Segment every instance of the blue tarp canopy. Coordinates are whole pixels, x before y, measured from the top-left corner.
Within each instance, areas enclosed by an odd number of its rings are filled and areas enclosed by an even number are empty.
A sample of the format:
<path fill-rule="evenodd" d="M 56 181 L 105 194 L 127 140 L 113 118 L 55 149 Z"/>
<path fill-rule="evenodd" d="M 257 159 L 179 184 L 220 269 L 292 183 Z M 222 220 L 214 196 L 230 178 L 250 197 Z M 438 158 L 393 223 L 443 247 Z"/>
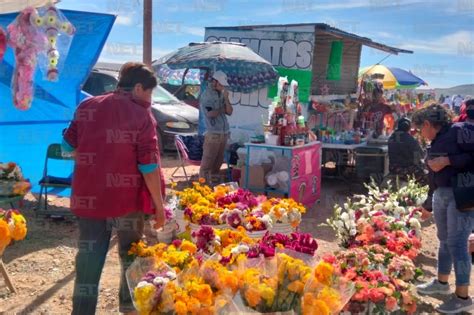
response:
<path fill-rule="evenodd" d="M 71 44 L 70 49 L 57 82 L 49 82 L 43 79 L 42 73 L 37 69 L 35 75 L 35 95 L 31 108 L 26 111 L 19 111 L 13 105 L 10 84 L 15 63 L 12 49 L 9 47 L 0 66 L 0 162 L 17 162 L 21 167 L 26 178 L 30 178 L 36 192 L 38 182 L 42 175 L 47 146 L 52 143 L 60 143 L 62 139 L 62 131 L 72 119 L 76 106 L 88 95 L 81 91 L 81 87 L 87 78 L 93 66 L 97 61 L 115 20 L 115 15 L 66 10 L 61 10 L 66 17 L 76 27 L 76 33 Z M 52 162 L 48 168 L 51 175 L 60 176 L 70 175 L 72 171 L 72 163 L 68 161 Z M 0 27 L 5 28 L 16 18 L 17 13 L 0 15 Z"/>

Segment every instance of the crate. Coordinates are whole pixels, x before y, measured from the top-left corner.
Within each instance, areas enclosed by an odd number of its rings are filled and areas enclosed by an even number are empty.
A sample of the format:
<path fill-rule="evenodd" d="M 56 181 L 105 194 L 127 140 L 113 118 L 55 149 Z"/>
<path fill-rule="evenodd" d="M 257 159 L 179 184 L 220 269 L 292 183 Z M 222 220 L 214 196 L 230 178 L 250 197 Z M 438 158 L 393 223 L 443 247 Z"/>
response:
<path fill-rule="evenodd" d="M 384 177 L 389 174 L 389 169 L 388 146 L 363 146 L 355 149 L 356 163 L 356 174 L 359 179 L 363 180 L 367 180 L 371 178 L 382 181 Z"/>

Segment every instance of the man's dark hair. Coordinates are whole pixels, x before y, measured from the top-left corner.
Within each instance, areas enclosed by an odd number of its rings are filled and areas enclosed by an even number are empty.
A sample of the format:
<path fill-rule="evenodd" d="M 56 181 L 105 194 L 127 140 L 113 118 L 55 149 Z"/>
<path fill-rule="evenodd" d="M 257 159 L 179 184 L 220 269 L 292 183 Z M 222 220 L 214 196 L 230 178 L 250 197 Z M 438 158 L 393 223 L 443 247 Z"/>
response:
<path fill-rule="evenodd" d="M 136 84 L 141 84 L 144 90 L 152 89 L 156 87 L 158 84 L 157 80 L 154 74 L 153 70 L 143 63 L 139 62 L 127 62 L 121 67 L 119 77 L 118 88 L 126 90 L 132 90 Z"/>
<path fill-rule="evenodd" d="M 402 118 L 400 118 L 397 125 L 397 130 L 405 132 L 408 132 L 410 130 L 411 126 L 411 122 L 408 118 L 404 117 Z"/>
<path fill-rule="evenodd" d="M 414 112 L 412 119 L 413 123 L 418 127 L 423 125 L 424 121 L 428 121 L 431 124 L 436 127 L 444 127 L 451 124 L 453 115 L 451 111 L 443 106 L 438 104 L 433 104 L 426 107 L 421 108 Z"/>

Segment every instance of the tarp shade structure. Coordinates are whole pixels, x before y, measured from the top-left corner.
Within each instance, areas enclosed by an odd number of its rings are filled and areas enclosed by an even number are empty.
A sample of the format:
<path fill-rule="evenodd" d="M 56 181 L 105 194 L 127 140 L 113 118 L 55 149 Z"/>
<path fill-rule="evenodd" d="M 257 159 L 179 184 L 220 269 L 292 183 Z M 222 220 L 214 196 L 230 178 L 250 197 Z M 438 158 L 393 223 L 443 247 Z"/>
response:
<path fill-rule="evenodd" d="M 26 177 L 30 179 L 33 185 L 37 185 L 42 174 L 45 155 L 47 146 L 52 143 L 60 143 L 62 138 L 61 132 L 67 125 L 71 119 L 78 104 L 87 95 L 81 91 L 81 87 L 87 78 L 93 66 L 97 61 L 115 20 L 115 15 L 66 10 L 62 10 L 67 19 L 75 26 L 76 30 L 64 67 L 60 73 L 58 82 L 49 82 L 44 80 L 41 72 L 37 69 L 35 75 L 35 96 L 31 108 L 27 111 L 19 111 L 13 106 L 10 86 L 12 73 L 15 66 L 14 56 L 11 48 L 7 49 L 5 56 L 0 66 L 0 161 L 14 161 L 20 164 Z M 5 29 L 16 17 L 17 13 L 0 15 L 0 26 Z M 51 172 L 60 175 L 70 172 L 72 168 L 52 167 Z"/>

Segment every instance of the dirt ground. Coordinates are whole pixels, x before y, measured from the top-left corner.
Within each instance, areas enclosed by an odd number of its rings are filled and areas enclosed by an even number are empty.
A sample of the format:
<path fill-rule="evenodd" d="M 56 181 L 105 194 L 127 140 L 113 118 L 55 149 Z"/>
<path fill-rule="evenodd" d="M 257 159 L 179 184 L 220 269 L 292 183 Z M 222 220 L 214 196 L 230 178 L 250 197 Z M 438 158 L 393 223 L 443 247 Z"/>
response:
<path fill-rule="evenodd" d="M 7 248 L 2 259 L 18 291 L 15 295 L 8 292 L 0 276 L 0 314 L 69 314 L 72 307 L 72 292 L 74 280 L 74 261 L 77 250 L 76 241 L 78 231 L 76 221 L 72 220 L 55 221 L 50 219 L 36 219 L 34 209 L 36 205 L 36 197 L 29 193 L 20 209 L 27 219 L 29 231 L 26 239 Z M 318 226 L 332 215 L 332 209 L 335 202 L 343 202 L 345 198 L 355 192 L 360 192 L 360 186 L 333 180 L 323 180 L 321 201 L 305 214 L 301 227 L 302 231 L 311 233 L 319 242 L 318 254 L 321 255 L 328 252 L 335 251 L 338 247 L 335 241 L 335 235 L 330 228 Z M 115 236 L 112 240 L 101 281 L 97 314 L 118 314 L 118 294 L 120 267 Z M 436 270 L 436 256 L 438 245 L 436 237 L 436 229 L 432 219 L 424 222 L 423 235 L 423 250 L 416 263 L 423 268 L 426 278 L 434 277 Z M 434 314 L 433 305 L 439 304 L 441 300 L 430 298 L 422 298 L 423 303 L 419 308 L 419 313 Z M 162 163 L 165 171 L 165 176 L 168 180 L 177 163 L 173 155 L 163 157 Z M 52 198 L 50 204 L 59 209 L 69 207 L 69 198 Z M 187 167 L 188 174 L 197 174 L 197 167 Z M 181 185 L 185 184 L 183 178 L 174 181 L 182 181 Z"/>

